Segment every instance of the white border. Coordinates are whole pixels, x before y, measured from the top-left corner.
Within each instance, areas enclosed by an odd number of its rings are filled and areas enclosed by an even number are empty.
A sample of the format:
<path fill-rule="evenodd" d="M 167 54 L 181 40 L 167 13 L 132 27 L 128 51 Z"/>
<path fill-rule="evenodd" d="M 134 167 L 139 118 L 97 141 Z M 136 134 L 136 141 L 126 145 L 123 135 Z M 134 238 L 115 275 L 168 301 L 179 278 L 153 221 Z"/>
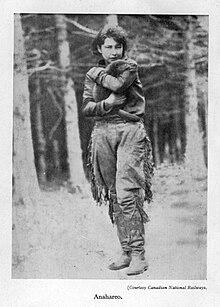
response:
<path fill-rule="evenodd" d="M 129 306 L 179 306 L 213 306 L 218 306 L 220 302 L 219 275 L 219 268 L 218 264 L 220 257 L 219 244 L 219 232 L 220 224 L 218 219 L 220 202 L 219 187 L 220 128 L 219 111 L 218 105 L 220 100 L 219 93 L 220 62 L 219 58 L 220 52 L 220 41 L 219 37 L 220 21 L 220 1 L 206 0 L 186 0 L 177 2 L 177 0 L 152 0 L 148 1 L 144 0 L 135 1 L 117 0 L 108 1 L 98 0 L 64 0 L 60 1 L 54 0 L 24 0 L 20 1 L 0 0 L 1 16 L 1 46 L 0 50 L 1 82 L 0 101 L 1 109 L 0 115 L 1 125 L 1 136 L 0 141 L 1 157 L 0 161 L 1 167 L 0 185 L 1 189 L 0 223 L 1 227 L 0 268 L 0 306 L 26 307 L 61 306 L 106 306 L 110 305 Z M 13 16 L 14 12 L 41 13 L 111 13 L 142 14 L 182 14 L 209 15 L 210 46 L 209 63 L 209 177 L 208 218 L 208 279 L 207 283 L 199 281 L 193 283 L 199 285 L 207 284 L 208 291 L 185 291 L 177 290 L 171 292 L 162 290 L 142 292 L 138 291 L 128 292 L 126 288 L 130 281 L 68 280 L 12 280 L 10 275 L 11 267 L 11 136 L 12 128 L 13 72 L 12 62 L 13 58 Z M 96 293 L 119 293 L 124 300 L 93 300 L 94 295 Z M 132 281 L 132 285 L 149 285 L 151 281 L 137 281 Z M 157 281 L 153 280 L 152 284 L 168 285 L 169 281 Z M 184 284 L 184 281 L 175 281 L 175 284 Z M 169 282 L 174 285 L 174 281 Z"/>

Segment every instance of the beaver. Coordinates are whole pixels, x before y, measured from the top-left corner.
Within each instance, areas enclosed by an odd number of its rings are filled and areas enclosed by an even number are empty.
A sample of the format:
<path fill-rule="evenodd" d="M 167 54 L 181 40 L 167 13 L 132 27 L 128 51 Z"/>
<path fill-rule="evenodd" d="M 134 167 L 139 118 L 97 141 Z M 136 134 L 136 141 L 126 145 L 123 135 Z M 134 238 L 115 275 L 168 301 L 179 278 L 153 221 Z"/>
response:
<path fill-rule="evenodd" d="M 118 77 L 126 70 L 129 69 L 130 65 L 124 60 L 116 60 L 111 63 L 105 68 L 105 72 L 110 75 L 117 78 Z M 108 89 L 101 86 L 102 85 L 95 84 L 94 88 L 93 89 L 93 95 L 94 99 L 96 102 L 99 101 L 104 100 L 110 95 L 111 91 L 111 90 Z"/>
<path fill-rule="evenodd" d="M 105 72 L 112 76 L 117 78 L 118 77 L 125 71 L 129 69 L 132 69 L 133 63 L 128 63 L 127 61 L 123 60 L 120 59 L 112 62 L 105 68 Z M 112 91 L 100 85 L 96 84 L 95 83 L 93 90 L 93 97 L 96 102 L 104 100 L 110 95 Z M 139 117 L 135 115 L 122 110 L 124 104 L 115 108 L 115 112 L 119 115 L 126 120 L 137 121 L 141 120 L 140 119 Z M 130 97 L 131 97 L 132 92 L 129 93 Z M 129 91 L 129 88 L 126 90 Z"/>

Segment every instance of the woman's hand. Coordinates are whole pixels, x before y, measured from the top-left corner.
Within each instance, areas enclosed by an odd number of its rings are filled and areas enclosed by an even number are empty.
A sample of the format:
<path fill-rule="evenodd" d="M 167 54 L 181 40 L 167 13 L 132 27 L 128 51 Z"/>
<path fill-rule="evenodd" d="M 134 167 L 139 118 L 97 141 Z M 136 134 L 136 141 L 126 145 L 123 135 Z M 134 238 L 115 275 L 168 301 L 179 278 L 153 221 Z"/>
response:
<path fill-rule="evenodd" d="M 111 108 L 111 107 L 120 105 L 124 104 L 126 100 L 126 96 L 123 94 L 116 94 L 112 92 L 106 100 L 105 98 L 105 105 L 107 109 Z"/>

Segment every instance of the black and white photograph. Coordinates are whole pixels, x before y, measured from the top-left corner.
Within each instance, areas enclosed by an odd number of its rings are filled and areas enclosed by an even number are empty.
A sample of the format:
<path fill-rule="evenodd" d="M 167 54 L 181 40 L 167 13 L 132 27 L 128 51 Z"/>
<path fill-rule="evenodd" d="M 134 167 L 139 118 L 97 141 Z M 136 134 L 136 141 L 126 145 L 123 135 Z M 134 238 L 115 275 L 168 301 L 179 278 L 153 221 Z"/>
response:
<path fill-rule="evenodd" d="M 9 129 L 11 145 L 7 145 L 10 165 L 2 168 L 8 170 L 9 187 L 6 199 L 9 215 L 7 232 L 9 237 L 2 246 L 9 246 L 7 261 L 8 278 L 12 287 L 11 298 L 15 307 L 58 306 L 103 306 L 107 304 L 129 306 L 137 305 L 146 306 L 217 306 L 217 298 L 208 301 L 209 286 L 215 294 L 217 290 L 216 279 L 218 252 L 213 252 L 218 240 L 212 228 L 217 226 L 214 194 L 217 187 L 217 163 L 213 161 L 219 150 L 217 127 L 215 132 L 215 122 L 217 118 L 215 88 L 211 94 L 213 65 L 210 39 L 213 22 L 208 11 L 185 11 L 119 10 L 62 10 L 58 6 L 51 11 L 34 9 L 28 8 L 11 11 L 11 67 L 7 66 L 11 71 L 11 116 L 5 127 Z M 40 296 L 27 291 L 35 286 Z M 22 300 L 21 291 L 27 286 Z M 181 295 L 186 299 L 178 304 Z M 2 188 L 6 184 L 2 178 Z"/>
<path fill-rule="evenodd" d="M 206 279 L 207 217 L 207 134 L 208 86 L 208 16 L 188 15 L 175 15 L 67 14 L 14 14 L 15 34 L 13 128 L 13 205 L 12 278 L 61 278 L 124 279 L 134 276 L 139 279 L 195 279 Z"/>

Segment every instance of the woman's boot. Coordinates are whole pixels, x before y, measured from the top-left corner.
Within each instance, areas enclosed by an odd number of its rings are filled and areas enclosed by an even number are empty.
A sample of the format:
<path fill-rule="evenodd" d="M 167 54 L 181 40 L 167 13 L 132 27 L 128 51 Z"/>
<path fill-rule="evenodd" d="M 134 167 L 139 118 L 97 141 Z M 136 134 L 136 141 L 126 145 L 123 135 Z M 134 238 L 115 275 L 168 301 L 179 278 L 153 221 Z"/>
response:
<path fill-rule="evenodd" d="M 135 275 L 143 273 L 148 267 L 148 263 L 145 258 L 145 233 L 144 224 L 140 208 L 137 206 L 133 216 L 132 217 L 128 223 L 128 230 L 130 238 L 130 242 L 129 246 L 130 246 L 132 251 L 131 254 L 131 260 L 127 273 L 127 275 Z"/>
<path fill-rule="evenodd" d="M 116 261 L 109 265 L 109 269 L 112 270 L 119 270 L 124 268 L 129 267 L 131 260 L 131 258 L 130 253 L 126 252 L 123 252 L 120 258 Z"/>
<path fill-rule="evenodd" d="M 126 273 L 128 274 L 126 275 L 136 275 L 141 274 L 148 269 L 148 263 L 143 254 L 133 254 L 131 257 L 132 259 L 130 263 L 129 267 Z"/>
<path fill-rule="evenodd" d="M 131 261 L 131 249 L 129 246 L 129 234 L 127 230 L 126 224 L 120 207 L 116 202 L 114 205 L 114 220 L 117 226 L 117 232 L 118 236 L 122 249 L 122 254 L 118 260 L 109 265 L 109 269 L 114 270 L 119 270 L 129 266 L 129 265 Z"/>

